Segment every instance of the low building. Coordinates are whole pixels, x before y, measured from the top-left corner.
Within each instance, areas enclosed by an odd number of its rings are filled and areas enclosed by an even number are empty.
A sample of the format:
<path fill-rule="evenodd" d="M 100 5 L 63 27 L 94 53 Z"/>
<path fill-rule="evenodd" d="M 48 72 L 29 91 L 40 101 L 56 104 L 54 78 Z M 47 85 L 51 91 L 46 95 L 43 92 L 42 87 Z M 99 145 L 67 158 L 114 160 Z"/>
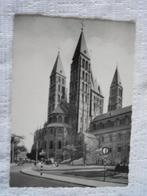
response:
<path fill-rule="evenodd" d="M 110 150 L 110 152 L 106 158 L 107 159 L 107 163 L 111 165 L 114 165 L 122 163 L 128 164 L 129 158 L 130 143 L 131 125 L 131 120 L 132 108 L 133 107 L 130 106 L 115 110 L 114 110 L 96 117 L 91 123 L 90 128 L 90 133 L 95 135 L 98 141 L 98 148 L 108 147 Z M 103 162 L 104 157 L 98 154 L 97 159 L 97 163 L 101 165 Z"/>
<path fill-rule="evenodd" d="M 38 130 L 35 132 L 34 141 L 34 148 L 38 148 L 38 152 L 42 151 L 42 149 L 45 153 L 45 158 L 53 158 L 56 160 L 61 161 L 64 159 L 68 158 L 68 153 L 67 155 L 64 151 L 66 150 L 63 148 L 69 144 L 72 144 L 73 142 L 74 135 L 72 133 L 72 127 L 70 126 L 69 119 L 70 121 L 67 105 L 68 104 L 64 102 L 61 102 L 61 104 L 57 106 L 53 112 L 49 114 L 48 119 L 49 120 L 44 126 L 42 129 Z"/>

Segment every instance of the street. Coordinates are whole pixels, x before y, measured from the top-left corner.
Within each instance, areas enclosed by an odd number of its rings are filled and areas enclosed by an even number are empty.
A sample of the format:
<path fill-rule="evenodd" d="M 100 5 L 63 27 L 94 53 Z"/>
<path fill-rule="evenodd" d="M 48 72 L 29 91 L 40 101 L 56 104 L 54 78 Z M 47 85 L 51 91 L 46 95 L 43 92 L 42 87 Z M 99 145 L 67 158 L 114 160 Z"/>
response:
<path fill-rule="evenodd" d="M 31 166 L 28 164 L 26 164 L 22 166 L 11 166 L 10 175 L 10 187 L 76 187 L 74 186 L 80 187 L 80 185 L 70 184 L 72 183 L 63 182 L 52 180 L 41 178 L 36 177 L 27 175 L 21 173 L 20 170 L 23 168 Z"/>

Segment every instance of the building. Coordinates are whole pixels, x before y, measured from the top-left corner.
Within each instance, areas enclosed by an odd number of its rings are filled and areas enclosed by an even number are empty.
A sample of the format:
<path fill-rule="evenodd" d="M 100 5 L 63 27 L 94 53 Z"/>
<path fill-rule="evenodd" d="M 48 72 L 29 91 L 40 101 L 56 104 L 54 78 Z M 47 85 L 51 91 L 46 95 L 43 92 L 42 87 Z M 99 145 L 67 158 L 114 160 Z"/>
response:
<path fill-rule="evenodd" d="M 122 108 L 122 99 L 123 89 L 120 78 L 119 72 L 117 67 L 116 66 L 116 70 L 111 84 L 110 89 L 109 103 L 108 107 L 108 111 L 110 111 Z"/>
<path fill-rule="evenodd" d="M 118 163 L 123 163 L 128 164 L 129 158 L 130 143 L 131 125 L 131 117 L 132 111 L 131 106 L 130 106 L 119 109 L 115 110 L 114 110 L 96 117 L 91 123 L 90 128 L 90 133 L 91 133 L 96 136 L 96 137 L 98 141 L 98 146 L 99 148 L 108 147 L 110 150 L 110 152 L 107 159 L 108 160 L 108 164 L 116 165 Z M 103 164 L 103 156 L 98 156 L 96 160 L 95 160 L 99 165 Z"/>
<path fill-rule="evenodd" d="M 98 140 L 98 144 L 99 148 L 108 147 L 110 152 L 107 159 L 108 163 L 114 165 L 119 163 L 123 163 L 128 164 L 129 158 L 130 142 L 131 126 L 131 122 L 132 108 L 133 107 L 129 106 L 122 108 L 122 104 L 123 88 L 121 82 L 119 72 L 117 67 L 110 87 L 110 94 L 109 99 L 108 112 L 104 114 L 98 116 L 94 118 L 90 125 L 90 133 L 94 134 Z M 103 157 L 98 155 L 97 159 L 97 163 L 99 164 L 103 164 Z"/>
<path fill-rule="evenodd" d="M 87 155 L 87 160 L 94 162 L 101 162 L 100 157 L 98 161 L 94 151 L 98 147 L 109 146 L 112 151 L 111 164 L 122 161 L 125 157 L 119 158 L 115 156 L 116 147 L 121 152 L 123 152 L 121 148 L 123 146 L 118 147 L 118 140 L 113 138 L 118 134 L 123 135 L 122 138 L 125 138 L 127 134 L 130 135 L 131 123 L 131 107 L 122 108 L 122 101 L 123 88 L 120 79 L 118 68 L 117 67 L 110 87 L 110 92 L 108 108 L 108 113 L 103 114 L 103 108 L 104 98 L 100 86 L 97 81 L 93 76 L 91 65 L 91 61 L 83 30 L 82 28 L 77 45 L 74 52 L 71 65 L 70 78 L 69 102 L 67 102 L 66 78 L 59 51 L 50 76 L 48 107 L 48 115 L 47 120 L 43 127 L 35 132 L 33 149 L 38 149 L 38 152 L 44 150 L 46 158 L 51 158 L 61 161 L 70 157 L 65 151 L 66 145 L 83 146 L 84 142 L 88 149 L 93 149 L 90 156 Z M 91 134 L 98 139 L 94 142 L 84 136 L 87 133 Z M 129 149 L 129 143 L 130 139 L 128 136 L 123 145 Z M 107 136 L 112 138 L 111 142 L 107 143 Z M 126 152 L 126 160 L 128 161 L 128 156 Z M 94 149 L 91 145 L 95 145 Z"/>
<path fill-rule="evenodd" d="M 72 125 L 74 129 L 75 129 L 77 133 L 82 133 L 86 130 L 88 129 L 91 120 L 97 113 L 97 115 L 102 113 L 103 111 L 103 98 L 104 98 L 101 93 L 100 86 L 97 85 L 97 81 L 95 80 L 94 80 L 91 68 L 91 62 L 88 50 L 83 31 L 83 29 L 82 29 L 78 42 L 77 46 L 74 53 L 72 60 L 70 78 L 70 87 L 69 102 L 72 113 L 72 120 L 73 124 Z"/>
<path fill-rule="evenodd" d="M 60 102 L 61 99 L 63 99 L 67 100 L 66 93 L 66 77 L 64 71 L 64 70 L 60 56 L 60 55 L 59 51 L 58 54 L 52 71 L 50 77 L 49 95 L 48 106 L 48 118 L 50 114 L 50 113 L 54 111 L 54 110 Z"/>

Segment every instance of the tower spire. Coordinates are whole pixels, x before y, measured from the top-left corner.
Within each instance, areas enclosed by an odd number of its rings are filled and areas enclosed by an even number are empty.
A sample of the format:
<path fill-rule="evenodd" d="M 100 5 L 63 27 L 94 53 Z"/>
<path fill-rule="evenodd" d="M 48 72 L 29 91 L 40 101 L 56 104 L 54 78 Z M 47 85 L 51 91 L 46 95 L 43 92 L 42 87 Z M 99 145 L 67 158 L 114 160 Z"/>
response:
<path fill-rule="evenodd" d="M 111 85 L 111 86 L 116 85 L 121 85 L 121 81 L 120 76 L 118 69 L 118 66 L 116 66 L 115 75 L 114 73 L 113 79 Z"/>
<path fill-rule="evenodd" d="M 58 47 L 58 53 L 56 54 L 60 55 L 60 47 Z"/>
<path fill-rule="evenodd" d="M 122 96 L 123 88 L 121 82 L 119 73 L 118 68 L 118 66 L 116 66 L 116 68 L 113 78 L 110 88 L 109 103 L 108 107 L 108 111 L 110 111 L 118 109 L 122 107 Z"/>
<path fill-rule="evenodd" d="M 48 118 L 51 112 L 53 112 L 57 105 L 60 103 L 61 99 L 61 98 L 66 100 L 66 93 L 65 95 L 66 87 L 66 78 L 64 70 L 60 56 L 60 52 L 58 49 L 58 53 L 50 76 L 50 84 L 49 91 L 48 108 Z"/>
<path fill-rule="evenodd" d="M 65 76 L 64 70 L 61 59 L 60 54 L 60 50 L 58 50 L 58 52 L 54 66 L 52 70 L 51 75 L 55 74 L 56 73 L 60 74 Z"/>
<path fill-rule="evenodd" d="M 84 28 L 84 20 L 82 20 L 81 23 L 81 32 L 83 32 Z"/>
<path fill-rule="evenodd" d="M 81 55 L 83 55 L 90 60 L 90 57 L 87 46 L 84 34 L 83 29 L 84 26 L 82 22 L 81 24 L 82 24 L 81 32 L 77 45 L 73 56 L 73 60 L 76 59 Z"/>

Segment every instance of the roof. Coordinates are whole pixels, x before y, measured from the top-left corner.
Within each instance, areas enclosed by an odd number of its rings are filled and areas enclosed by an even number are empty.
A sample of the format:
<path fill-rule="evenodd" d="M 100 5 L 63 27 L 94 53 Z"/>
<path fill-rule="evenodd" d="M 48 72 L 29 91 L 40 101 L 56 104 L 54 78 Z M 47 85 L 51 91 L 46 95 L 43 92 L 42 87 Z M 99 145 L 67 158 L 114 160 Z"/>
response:
<path fill-rule="evenodd" d="M 69 124 L 65 123 L 61 123 L 55 122 L 57 123 L 53 122 L 55 123 L 50 123 L 46 126 L 49 127 L 58 127 L 71 128 L 71 126 Z"/>
<path fill-rule="evenodd" d="M 69 105 L 66 100 L 61 100 L 61 102 L 59 103 L 51 114 L 56 114 L 56 113 L 60 114 L 64 114 L 67 113 L 65 114 L 69 113 Z"/>
<path fill-rule="evenodd" d="M 60 105 L 58 104 L 57 106 L 51 114 L 58 113 L 59 113 L 62 114 L 60 113 L 64 114 L 64 112 Z"/>
<path fill-rule="evenodd" d="M 77 55 L 78 57 L 80 53 L 89 58 L 90 60 L 90 58 L 87 46 L 84 35 L 83 31 L 82 30 L 79 38 L 78 43 L 75 50 L 74 54 L 73 59 L 77 57 Z"/>
<path fill-rule="evenodd" d="M 64 99 L 62 99 L 60 103 L 60 106 L 65 113 L 69 113 L 69 103 Z"/>
<path fill-rule="evenodd" d="M 113 78 L 111 85 L 111 86 L 116 85 L 121 85 L 120 75 L 117 67 L 116 68 Z"/>
<path fill-rule="evenodd" d="M 96 116 L 93 121 L 94 123 L 94 121 L 103 120 L 107 118 L 108 118 L 120 115 L 126 113 L 133 111 L 132 110 L 132 106 L 128 106 L 115 110 L 111 111 L 101 115 Z"/>
<path fill-rule="evenodd" d="M 53 69 L 51 73 L 51 75 L 55 75 L 53 74 L 57 73 L 61 75 L 65 76 L 65 74 L 61 59 L 60 54 L 58 51 L 58 55 L 57 55 L 55 63 Z"/>

